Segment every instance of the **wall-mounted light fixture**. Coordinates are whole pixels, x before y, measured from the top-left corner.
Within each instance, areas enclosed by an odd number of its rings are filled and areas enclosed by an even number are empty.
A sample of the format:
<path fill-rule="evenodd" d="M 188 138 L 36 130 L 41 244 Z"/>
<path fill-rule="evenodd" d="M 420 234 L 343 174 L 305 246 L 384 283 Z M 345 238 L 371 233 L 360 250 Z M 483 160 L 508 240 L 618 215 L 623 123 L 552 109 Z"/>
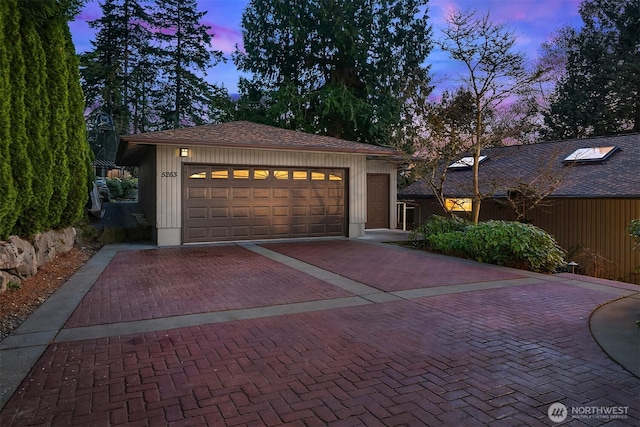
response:
<path fill-rule="evenodd" d="M 180 157 L 189 157 L 189 148 L 180 148 L 179 154 L 180 152 Z"/>

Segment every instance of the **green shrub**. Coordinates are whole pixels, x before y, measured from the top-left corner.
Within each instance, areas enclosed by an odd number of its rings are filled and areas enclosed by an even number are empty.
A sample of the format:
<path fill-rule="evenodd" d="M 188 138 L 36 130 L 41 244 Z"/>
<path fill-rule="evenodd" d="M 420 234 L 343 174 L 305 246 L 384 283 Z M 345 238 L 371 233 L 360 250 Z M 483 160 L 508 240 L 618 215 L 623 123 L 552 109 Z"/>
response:
<path fill-rule="evenodd" d="M 107 186 L 113 199 L 126 199 L 130 198 L 134 189 L 137 188 L 137 179 L 133 178 L 127 178 L 123 179 L 115 178 L 108 178 L 104 181 L 106 181 Z"/>
<path fill-rule="evenodd" d="M 564 252 L 557 244 L 554 238 L 543 230 L 530 224 L 504 221 L 487 221 L 467 228 L 464 237 L 464 248 L 468 256 L 478 261 L 518 268 L 528 269 L 543 272 L 553 272 L 564 265 Z"/>
<path fill-rule="evenodd" d="M 123 198 L 130 198 L 134 189 L 137 188 L 137 179 L 127 178 L 121 181 L 123 192 Z"/>
<path fill-rule="evenodd" d="M 114 199 L 121 199 L 123 196 L 124 192 L 121 179 L 115 178 L 107 178 L 106 181 L 107 186 L 111 195 Z"/>
<path fill-rule="evenodd" d="M 472 223 L 458 217 L 444 217 L 436 215 L 432 215 L 425 223 L 417 227 L 409 236 L 411 242 L 417 247 L 430 247 L 434 249 L 431 239 L 435 239 L 438 235 L 451 232 L 464 231 L 467 226 Z"/>
<path fill-rule="evenodd" d="M 452 231 L 448 232 L 440 233 L 430 235 L 426 238 L 427 246 L 432 250 L 455 256 L 466 257 L 467 255 L 465 248 L 465 235 L 464 231 Z"/>
<path fill-rule="evenodd" d="M 633 220 L 632 220 L 627 230 L 630 236 L 633 238 L 634 242 L 634 248 L 640 248 L 640 219 L 635 219 Z"/>
<path fill-rule="evenodd" d="M 467 257 L 482 262 L 511 267 L 543 272 L 554 272 L 564 265 L 564 252 L 557 244 L 554 238 L 541 229 L 530 224 L 502 221 L 490 221 L 482 222 L 476 225 L 460 219 L 452 219 L 434 216 L 412 233 L 411 240 L 415 246 L 422 247 L 450 255 Z"/>

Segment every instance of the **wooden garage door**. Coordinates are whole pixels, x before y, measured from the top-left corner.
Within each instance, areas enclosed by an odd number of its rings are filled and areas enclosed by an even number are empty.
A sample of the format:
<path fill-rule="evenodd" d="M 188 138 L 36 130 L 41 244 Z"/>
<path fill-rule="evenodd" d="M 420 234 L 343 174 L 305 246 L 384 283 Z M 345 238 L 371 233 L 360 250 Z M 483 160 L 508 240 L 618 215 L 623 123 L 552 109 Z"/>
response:
<path fill-rule="evenodd" d="M 184 243 L 237 240 L 327 236 L 344 236 L 346 227 L 345 202 L 346 174 L 342 169 L 293 168 L 281 167 L 254 167 L 203 165 L 183 165 L 183 239 Z"/>

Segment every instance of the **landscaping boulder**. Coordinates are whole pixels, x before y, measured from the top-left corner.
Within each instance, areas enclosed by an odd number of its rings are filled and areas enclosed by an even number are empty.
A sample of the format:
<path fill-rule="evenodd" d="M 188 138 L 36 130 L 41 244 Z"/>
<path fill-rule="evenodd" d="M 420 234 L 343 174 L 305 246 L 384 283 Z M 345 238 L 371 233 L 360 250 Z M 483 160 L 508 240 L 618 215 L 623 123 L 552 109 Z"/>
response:
<path fill-rule="evenodd" d="M 0 241 L 0 270 L 6 270 L 15 269 L 18 264 L 18 256 L 17 249 L 11 243 L 4 241 Z"/>
<path fill-rule="evenodd" d="M 0 270 L 0 293 L 5 291 L 9 288 L 11 283 L 15 284 L 19 286 L 21 284 L 21 280 L 20 278 L 9 273 L 4 271 Z"/>
<path fill-rule="evenodd" d="M 0 241 L 0 292 L 6 290 L 9 283 L 13 282 L 19 284 L 20 278 L 24 278 L 32 276 L 36 274 L 39 267 L 54 259 L 56 255 L 70 251 L 73 247 L 77 230 L 71 227 L 63 230 L 56 230 L 36 235 L 31 242 L 23 239 L 17 236 L 10 236 L 7 241 Z"/>
<path fill-rule="evenodd" d="M 39 267 L 53 260 L 57 254 L 68 252 L 73 246 L 76 234 L 76 230 L 72 227 L 61 230 L 53 230 L 38 234 L 34 237 L 32 242 L 36 252 L 37 266 Z"/>
<path fill-rule="evenodd" d="M 16 236 L 10 236 L 7 242 L 3 246 L 6 255 L 8 255 L 9 260 L 9 264 L 6 268 L 2 266 L 2 270 L 6 270 L 10 273 L 20 277 L 27 277 L 35 275 L 38 267 L 36 257 L 35 250 L 31 244 L 31 243 Z"/>

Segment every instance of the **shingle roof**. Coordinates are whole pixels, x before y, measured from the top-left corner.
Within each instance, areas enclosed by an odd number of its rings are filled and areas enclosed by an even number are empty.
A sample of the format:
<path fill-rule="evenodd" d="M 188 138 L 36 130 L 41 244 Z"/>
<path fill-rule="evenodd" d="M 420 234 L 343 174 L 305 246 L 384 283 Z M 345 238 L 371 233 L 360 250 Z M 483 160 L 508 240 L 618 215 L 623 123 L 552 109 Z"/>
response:
<path fill-rule="evenodd" d="M 118 164 L 126 165 L 137 164 L 148 146 L 155 145 L 211 146 L 224 147 L 275 149 L 300 151 L 301 150 L 310 151 L 331 152 L 361 154 L 379 156 L 395 156 L 399 154 L 390 148 L 361 143 L 285 129 L 244 121 L 236 121 L 219 124 L 199 126 L 139 134 L 122 136 L 117 156 Z"/>
<path fill-rule="evenodd" d="M 599 137 L 493 148 L 482 150 L 482 155 L 488 155 L 488 159 L 479 165 L 482 192 L 492 193 L 497 197 L 504 197 L 509 189 L 514 187 L 518 182 L 531 182 L 534 178 L 542 176 L 561 178 L 561 182 L 549 197 L 611 198 L 640 198 L 640 134 L 624 134 L 626 135 Z M 446 197 L 471 197 L 472 172 L 469 168 L 464 170 L 449 170 L 446 177 L 445 186 Z M 562 160 L 579 148 L 603 147 L 616 146 L 620 148 L 605 161 L 581 164 L 564 164 Z M 432 191 L 424 180 L 419 180 L 400 192 L 399 196 L 410 197 L 433 196 Z"/>
<path fill-rule="evenodd" d="M 108 160 L 100 159 L 96 159 L 92 161 L 92 166 L 102 168 L 109 168 L 114 169 L 118 168 L 118 164 L 117 166 L 115 162 Z"/>

